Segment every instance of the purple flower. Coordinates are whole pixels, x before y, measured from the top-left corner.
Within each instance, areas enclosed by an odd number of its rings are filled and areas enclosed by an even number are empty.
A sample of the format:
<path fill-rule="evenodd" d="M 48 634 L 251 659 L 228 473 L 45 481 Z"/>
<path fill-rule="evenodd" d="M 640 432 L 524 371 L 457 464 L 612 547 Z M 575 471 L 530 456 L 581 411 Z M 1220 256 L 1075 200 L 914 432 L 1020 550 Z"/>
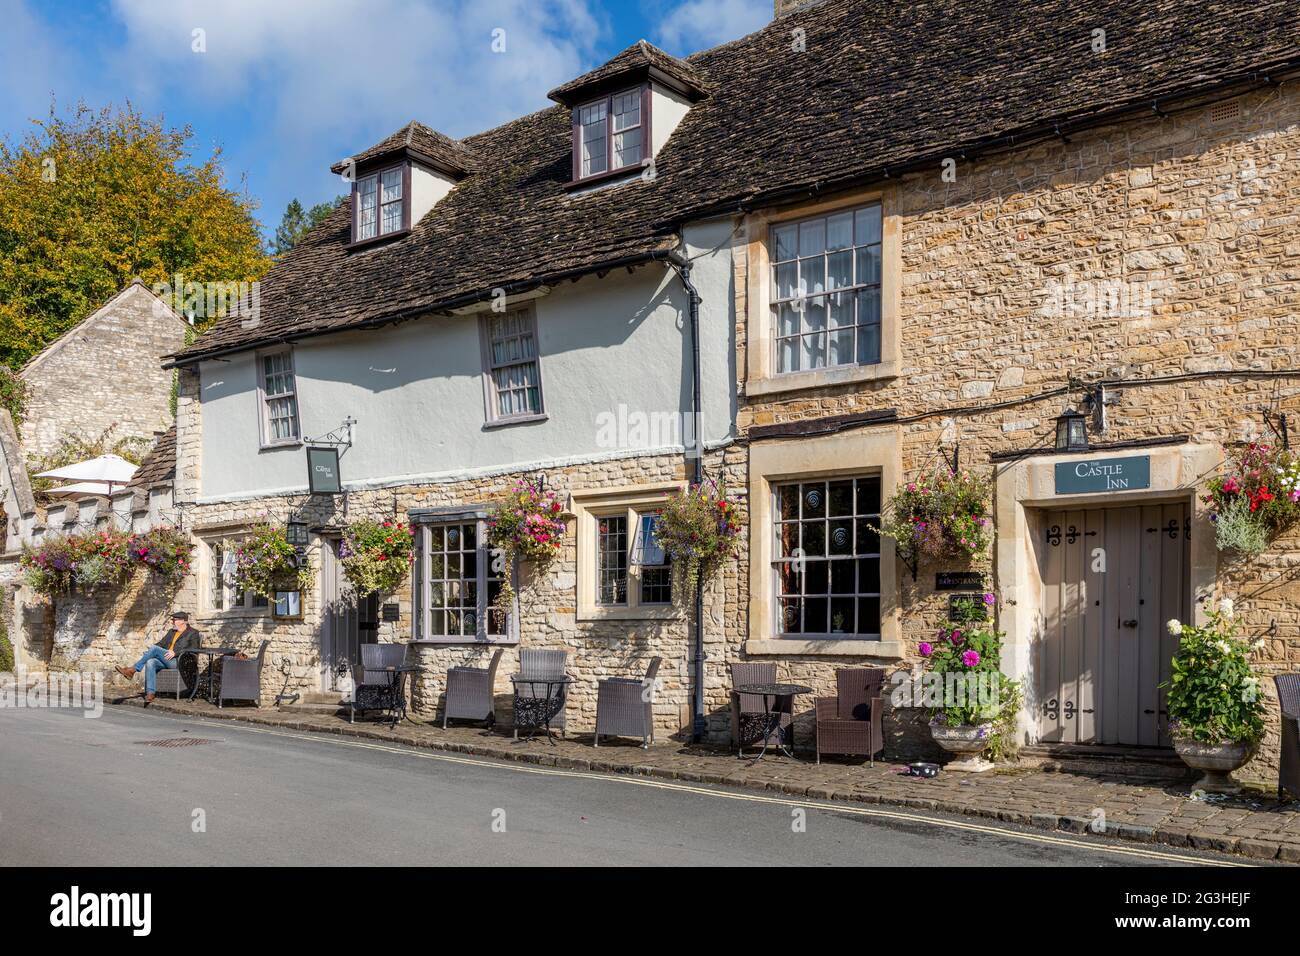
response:
<path fill-rule="evenodd" d="M 995 595 L 991 593 L 985 593 L 983 597 L 983 601 L 986 606 L 991 606 L 995 604 L 996 600 Z"/>
<path fill-rule="evenodd" d="M 919 646 L 919 651 L 922 657 L 930 657 L 933 652 L 933 646 L 928 642 L 922 642 Z"/>
<path fill-rule="evenodd" d="M 954 643 L 961 643 L 962 639 L 962 631 L 959 629 L 954 629 L 948 639 Z"/>
<path fill-rule="evenodd" d="M 980 657 L 977 651 L 972 650 L 968 650 L 962 654 L 962 661 L 965 666 L 969 667 L 973 667 L 979 664 Z"/>

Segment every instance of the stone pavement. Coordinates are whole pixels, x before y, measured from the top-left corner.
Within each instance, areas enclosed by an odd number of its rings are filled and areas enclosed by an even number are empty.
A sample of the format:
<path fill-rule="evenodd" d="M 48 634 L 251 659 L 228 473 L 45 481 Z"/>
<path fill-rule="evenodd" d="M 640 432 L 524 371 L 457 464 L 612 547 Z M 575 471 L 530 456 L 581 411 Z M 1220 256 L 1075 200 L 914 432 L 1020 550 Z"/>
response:
<path fill-rule="evenodd" d="M 294 713 L 244 706 L 217 708 L 202 700 L 177 702 L 158 698 L 151 708 L 197 717 L 238 720 L 290 729 L 350 735 L 417 747 L 581 770 L 641 774 L 684 781 L 756 789 L 819 800 L 840 800 L 948 812 L 1072 833 L 1104 832 L 1123 839 L 1239 854 L 1249 858 L 1300 863 L 1300 801 L 1281 805 L 1273 796 L 1251 791 L 1240 797 L 1192 798 L 1187 784 L 1162 777 L 1101 772 L 1045 771 L 1011 765 L 981 774 L 942 773 L 933 780 L 906 776 L 904 766 L 877 761 L 874 767 L 830 758 L 819 765 L 801 755 L 796 759 L 772 755 L 756 763 L 715 747 L 658 742 L 645 751 L 632 741 L 609 741 L 594 749 L 590 734 L 580 734 L 548 744 L 542 739 L 516 743 L 509 735 L 464 725 L 448 728 L 420 721 L 407 721 L 393 729 L 371 716 L 354 723 L 332 713 Z M 141 698 L 129 697 L 118 702 L 141 706 Z"/>

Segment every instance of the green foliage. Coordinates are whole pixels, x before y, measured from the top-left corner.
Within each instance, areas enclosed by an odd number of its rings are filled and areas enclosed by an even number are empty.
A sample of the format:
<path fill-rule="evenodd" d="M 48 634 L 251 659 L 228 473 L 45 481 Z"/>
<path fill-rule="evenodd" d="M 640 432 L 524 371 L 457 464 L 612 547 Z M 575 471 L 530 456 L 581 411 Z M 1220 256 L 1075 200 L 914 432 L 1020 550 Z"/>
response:
<path fill-rule="evenodd" d="M 1169 632 L 1179 637 L 1179 648 L 1173 659 L 1170 680 L 1160 686 L 1168 688 L 1167 705 L 1172 735 L 1208 744 L 1231 742 L 1256 743 L 1264 734 L 1264 702 L 1249 657 L 1254 647 L 1238 636 L 1230 602 L 1224 601 L 1217 610 L 1208 611 L 1206 624 L 1200 627 L 1173 620 L 1168 622 Z"/>
<path fill-rule="evenodd" d="M 493 606 L 504 615 L 513 609 L 515 592 L 511 582 L 511 571 L 517 558 L 531 560 L 543 569 L 559 554 L 567 525 L 561 516 L 562 506 L 553 493 L 541 490 L 526 480 L 518 479 L 505 500 L 491 511 L 488 523 L 488 542 L 497 553 L 493 558 L 505 569 L 501 589 Z"/>
<path fill-rule="evenodd" d="M 165 128 L 162 119 L 146 117 L 131 107 L 95 111 L 81 105 L 67 117 L 53 110 L 20 143 L 0 142 L 0 361 L 17 368 L 139 276 L 147 285 L 172 281 L 177 272 L 196 283 L 258 280 L 269 267 L 249 196 L 227 187 L 219 148 L 197 163 L 192 154 L 193 130 Z"/>
<path fill-rule="evenodd" d="M 345 201 L 346 197 L 341 195 L 334 200 L 317 204 L 305 211 L 297 198 L 290 201 L 275 232 L 272 251 L 276 257 L 282 256 L 291 250 L 309 231 L 317 226 Z"/>
<path fill-rule="evenodd" d="M 121 584 L 139 569 L 146 568 L 168 583 L 178 584 L 190 568 L 192 547 L 187 535 L 168 527 L 160 527 L 141 535 L 109 530 L 46 537 L 39 545 L 26 547 L 19 562 L 26 581 L 38 593 L 52 596 L 70 592 L 74 586 L 84 591 Z"/>
<path fill-rule="evenodd" d="M 114 423 L 97 436 L 89 438 L 79 435 L 64 436 L 49 455 L 29 460 L 27 467 L 33 491 L 44 491 L 63 483 L 62 479 L 39 478 L 35 476 L 41 472 L 55 469 L 108 454 L 115 454 L 138 466 L 152 445 L 152 439 L 138 436 L 113 437 L 118 425 Z"/>
<path fill-rule="evenodd" d="M 667 497 L 656 526 L 656 539 L 671 558 L 674 566 L 689 581 L 710 579 L 727 560 L 735 556 L 735 542 L 744 526 L 735 504 L 726 497 L 725 490 L 703 486 L 694 486 L 687 491 L 675 492 Z"/>
<path fill-rule="evenodd" d="M 340 549 L 340 557 L 345 576 L 355 593 L 360 596 L 371 594 L 388 595 L 397 591 L 407 579 L 410 566 L 414 559 L 413 532 L 405 523 L 390 521 L 377 522 L 365 520 L 349 524 L 344 534 Z"/>
<path fill-rule="evenodd" d="M 240 589 L 263 596 L 273 601 L 275 590 L 295 589 L 305 591 L 309 589 L 312 579 L 311 569 L 304 563 L 300 564 L 296 550 L 287 540 L 285 527 L 257 524 L 236 549 L 235 568 L 235 580 Z"/>
<path fill-rule="evenodd" d="M 900 555 L 911 564 L 921 557 L 971 559 L 984 555 L 991 541 L 992 525 L 990 518 L 991 487 L 988 481 L 965 470 L 955 474 L 945 466 L 908 483 L 886 501 L 882 509 L 880 534 L 894 539 Z"/>
<path fill-rule="evenodd" d="M 153 577 L 168 585 L 178 586 L 191 569 L 193 546 L 187 534 L 167 526 L 158 526 L 141 535 L 132 536 L 130 547 L 133 559 L 149 570 Z"/>
<path fill-rule="evenodd" d="M 6 365 L 0 363 L 0 407 L 8 410 L 13 419 L 15 429 L 20 431 L 25 414 L 28 395 L 28 388 L 25 382 L 11 369 Z"/>
<path fill-rule="evenodd" d="M 14 670 L 15 664 L 15 658 L 12 645 L 7 635 L 7 622 L 0 615 L 0 672 L 10 672 Z"/>
<path fill-rule="evenodd" d="M 1209 491 L 1202 499 L 1209 505 L 1216 528 L 1216 543 L 1220 550 L 1236 552 L 1248 557 L 1258 557 L 1277 534 L 1300 519 L 1300 457 L 1285 449 L 1257 443 L 1251 443 L 1229 454 L 1224 474 L 1215 477 L 1208 482 Z"/>

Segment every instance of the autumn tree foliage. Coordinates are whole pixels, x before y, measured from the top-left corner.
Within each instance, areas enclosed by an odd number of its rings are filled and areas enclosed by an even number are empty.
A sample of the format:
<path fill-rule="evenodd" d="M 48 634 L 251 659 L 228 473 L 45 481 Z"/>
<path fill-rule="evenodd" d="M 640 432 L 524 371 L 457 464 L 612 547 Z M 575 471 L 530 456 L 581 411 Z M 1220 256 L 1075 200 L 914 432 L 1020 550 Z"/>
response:
<path fill-rule="evenodd" d="M 22 142 L 0 142 L 0 362 L 16 368 L 139 276 L 148 285 L 173 281 L 177 273 L 194 282 L 238 282 L 259 279 L 270 265 L 253 213 L 257 206 L 244 191 L 229 187 L 219 147 L 196 159 L 191 128 L 169 128 L 161 117 L 147 117 L 129 106 L 96 111 L 82 105 L 65 117 L 54 112 L 37 121 Z"/>

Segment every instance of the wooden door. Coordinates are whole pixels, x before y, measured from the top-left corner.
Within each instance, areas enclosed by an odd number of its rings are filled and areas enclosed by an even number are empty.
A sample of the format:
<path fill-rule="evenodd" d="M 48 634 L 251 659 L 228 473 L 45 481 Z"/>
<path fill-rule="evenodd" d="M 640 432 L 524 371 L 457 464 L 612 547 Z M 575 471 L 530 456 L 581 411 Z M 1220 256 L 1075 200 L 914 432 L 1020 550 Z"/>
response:
<path fill-rule="evenodd" d="M 330 538 L 323 541 L 320 579 L 322 607 L 320 636 L 321 686 L 324 691 L 339 690 L 340 668 L 346 668 L 350 674 L 351 666 L 360 661 L 360 644 L 376 642 L 378 627 L 378 600 L 374 594 L 358 601 L 348 591 L 338 556 L 339 538 Z"/>

